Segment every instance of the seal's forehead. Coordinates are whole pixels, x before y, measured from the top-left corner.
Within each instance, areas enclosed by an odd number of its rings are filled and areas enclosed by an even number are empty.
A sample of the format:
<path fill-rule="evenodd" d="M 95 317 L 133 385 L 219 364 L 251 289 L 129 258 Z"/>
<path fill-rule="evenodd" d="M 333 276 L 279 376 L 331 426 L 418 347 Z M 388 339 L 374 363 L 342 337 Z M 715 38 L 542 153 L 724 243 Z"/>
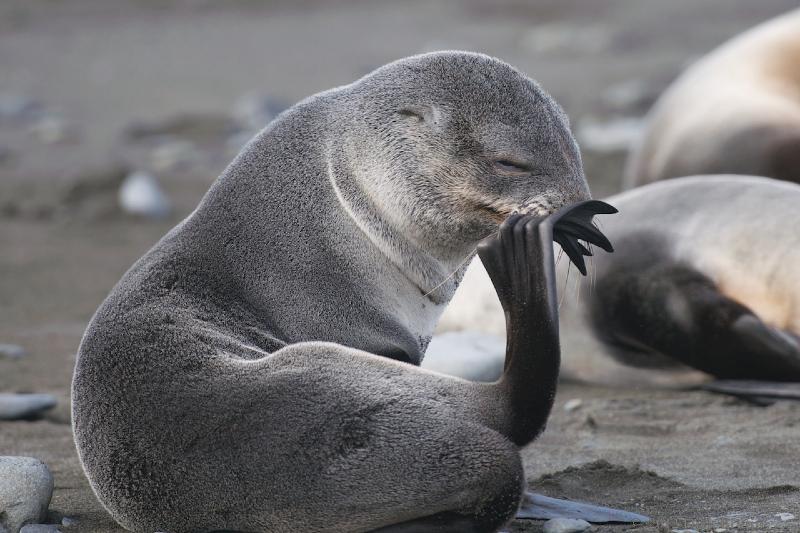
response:
<path fill-rule="evenodd" d="M 437 52 L 405 58 L 386 65 L 374 71 L 360 81 L 371 90 L 396 92 L 399 97 L 413 97 L 424 103 L 448 104 L 467 108 L 499 113 L 515 108 L 532 108 L 539 104 L 549 105 L 551 100 L 535 82 L 507 63 L 483 54 L 457 52 Z"/>

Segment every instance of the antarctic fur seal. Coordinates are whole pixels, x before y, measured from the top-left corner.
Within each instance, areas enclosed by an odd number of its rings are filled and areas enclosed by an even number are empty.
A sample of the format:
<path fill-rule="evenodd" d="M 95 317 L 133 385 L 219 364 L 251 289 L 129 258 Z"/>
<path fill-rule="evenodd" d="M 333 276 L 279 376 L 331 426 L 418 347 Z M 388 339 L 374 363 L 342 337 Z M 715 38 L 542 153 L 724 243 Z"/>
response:
<path fill-rule="evenodd" d="M 518 449 L 541 432 L 552 403 L 559 359 L 552 244 L 557 238 L 577 262 L 585 251 L 577 238 L 602 246 L 606 239 L 589 223 L 594 214 L 614 210 L 590 199 L 578 151 L 563 111 L 535 82 L 505 63 L 478 53 L 444 52 L 410 57 L 380 68 L 352 84 L 317 94 L 288 109 L 250 142 L 212 186 L 195 211 L 157 243 L 125 275 L 94 315 L 80 346 L 72 388 L 74 434 L 81 462 L 99 500 L 119 523 L 132 531 L 416 531 L 495 531 L 513 517 L 520 503 L 524 480 Z M 478 251 L 498 286 L 510 320 L 505 377 L 495 384 L 473 383 L 417 368 L 437 319 L 457 286 L 466 260 L 489 234 Z"/>
<path fill-rule="evenodd" d="M 800 183 L 800 8 L 755 27 L 734 38 L 697 62 L 676 80 L 659 99 L 649 114 L 644 136 L 629 158 L 625 178 L 626 188 L 659 180 L 683 176 L 733 173 L 764 176 Z"/>
<path fill-rule="evenodd" d="M 592 257 L 594 273 L 580 283 L 566 277 L 570 265 L 563 261 L 559 266 L 560 308 L 563 376 L 589 382 L 626 386 L 701 384 L 712 376 L 723 379 L 774 381 L 800 381 L 800 285 L 796 282 L 800 266 L 800 238 L 797 209 L 800 198 L 800 185 L 766 178 L 724 175 L 679 178 L 643 186 L 605 199 L 620 210 L 618 215 L 602 221 L 603 232 L 614 242 L 615 254 Z M 503 315 L 494 295 L 487 294 L 488 279 L 474 263 L 441 321 L 449 329 L 482 329 L 498 334 L 497 320 Z"/>

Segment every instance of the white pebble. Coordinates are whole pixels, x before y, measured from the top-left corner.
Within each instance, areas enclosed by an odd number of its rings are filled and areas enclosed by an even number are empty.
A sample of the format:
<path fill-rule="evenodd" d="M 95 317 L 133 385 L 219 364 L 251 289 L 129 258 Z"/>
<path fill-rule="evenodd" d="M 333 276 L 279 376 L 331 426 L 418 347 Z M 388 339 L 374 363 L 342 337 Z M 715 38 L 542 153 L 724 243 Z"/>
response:
<path fill-rule="evenodd" d="M 11 358 L 15 359 L 23 357 L 26 353 L 25 349 L 18 345 L 12 344 L 8 344 L 0 343 L 0 356 Z"/>
<path fill-rule="evenodd" d="M 578 398 L 574 398 L 569 400 L 564 404 L 563 409 L 567 412 L 571 412 L 576 410 L 580 408 L 583 404 L 582 399 Z"/>
<path fill-rule="evenodd" d="M 783 513 L 777 513 L 775 516 L 781 519 L 781 521 L 788 521 L 793 520 L 795 519 L 795 515 L 791 513 L 785 512 L 781 512 Z"/>
<path fill-rule="evenodd" d="M 126 177 L 119 190 L 118 197 L 119 204 L 124 211 L 131 214 L 153 218 L 164 218 L 171 212 L 171 205 L 167 196 L 163 191 L 154 177 L 143 172 L 134 172 Z"/>
<path fill-rule="evenodd" d="M 543 526 L 543 533 L 577 533 L 590 530 L 591 528 L 591 524 L 585 520 L 579 519 L 555 518 L 545 522 Z"/>
<path fill-rule="evenodd" d="M 0 420 L 13 420 L 22 419 L 34 416 L 53 407 L 57 404 L 57 398 L 49 394 L 28 394 L 0 393 Z"/>
<path fill-rule="evenodd" d="M 0 527 L 4 527 L 11 533 L 17 533 L 24 524 L 45 521 L 53 490 L 53 478 L 47 466 L 36 458 L 22 457 L 0 456 Z"/>
<path fill-rule="evenodd" d="M 57 525 L 49 524 L 31 524 L 24 526 L 20 529 L 19 533 L 58 533 L 61 531 Z"/>

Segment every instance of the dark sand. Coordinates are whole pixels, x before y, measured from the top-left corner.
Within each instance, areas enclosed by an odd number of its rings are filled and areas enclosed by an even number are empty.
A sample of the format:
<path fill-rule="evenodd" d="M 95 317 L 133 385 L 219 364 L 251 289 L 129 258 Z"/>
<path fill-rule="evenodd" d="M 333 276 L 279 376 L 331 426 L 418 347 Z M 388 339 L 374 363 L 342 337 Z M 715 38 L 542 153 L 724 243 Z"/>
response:
<path fill-rule="evenodd" d="M 0 122 L 0 147 L 11 153 L 0 160 L 0 342 L 23 345 L 29 355 L 19 360 L 0 359 L 0 392 L 49 392 L 59 396 L 59 406 L 38 421 L 0 423 L 0 455 L 31 455 L 45 460 L 57 480 L 51 511 L 79 519 L 74 531 L 120 531 L 94 498 L 81 471 L 70 435 L 68 391 L 75 351 L 92 312 L 131 263 L 188 212 L 230 158 L 217 122 L 206 117 L 228 113 L 241 95 L 257 90 L 289 104 L 308 94 L 348 81 L 389 60 L 424 50 L 459 47 L 488 52 L 512 62 L 537 79 L 561 101 L 576 125 L 587 116 L 609 117 L 615 113 L 601 95 L 615 83 L 638 80 L 655 94 L 689 61 L 743 29 L 798 4 L 788 0 L 724 0 L 660 2 L 586 1 L 500 2 L 491 10 L 476 2 L 338 3 L 336 9 L 320 2 L 236 2 L 213 8 L 210 2 L 170 1 L 76 1 L 65 3 L 13 0 L 0 3 L 0 93 L 27 93 L 71 123 L 78 133 L 72 142 L 44 145 L 31 132 L 29 122 Z M 565 383 L 545 435 L 524 451 L 530 482 L 546 494 L 612 505 L 653 516 L 651 526 L 598 526 L 597 531 L 669 531 L 674 528 L 739 531 L 800 531 L 800 405 L 782 401 L 766 408 L 702 392 L 614 390 Z M 200 155 L 186 168 L 157 173 L 176 205 L 176 215 L 161 223 L 120 216 L 114 207 L 117 176 L 109 160 L 147 169 L 148 141 L 131 140 L 122 133 L 132 122 L 162 120 L 179 115 L 196 118 L 195 125 L 180 133 L 195 138 Z M 585 152 L 585 163 L 594 192 L 600 196 L 617 190 L 624 155 Z M 531 37 L 532 28 L 576 36 L 544 43 Z M 539 531 L 540 523 L 517 521 L 512 531 Z M 571 397 L 583 399 L 581 408 L 567 413 L 562 404 Z M 623 114 L 637 116 L 647 101 L 628 105 Z M 793 512 L 799 519 L 782 522 L 776 513 Z"/>

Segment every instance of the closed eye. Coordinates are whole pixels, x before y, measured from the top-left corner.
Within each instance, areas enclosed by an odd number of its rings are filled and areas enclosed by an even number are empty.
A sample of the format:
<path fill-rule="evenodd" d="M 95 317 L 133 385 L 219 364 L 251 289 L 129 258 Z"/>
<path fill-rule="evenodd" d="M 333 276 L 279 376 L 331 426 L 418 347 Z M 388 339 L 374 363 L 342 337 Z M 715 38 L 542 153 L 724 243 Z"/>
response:
<path fill-rule="evenodd" d="M 494 163 L 496 167 L 503 171 L 510 172 L 530 172 L 531 168 L 527 165 L 523 163 L 518 162 L 505 159 L 495 160 Z"/>

